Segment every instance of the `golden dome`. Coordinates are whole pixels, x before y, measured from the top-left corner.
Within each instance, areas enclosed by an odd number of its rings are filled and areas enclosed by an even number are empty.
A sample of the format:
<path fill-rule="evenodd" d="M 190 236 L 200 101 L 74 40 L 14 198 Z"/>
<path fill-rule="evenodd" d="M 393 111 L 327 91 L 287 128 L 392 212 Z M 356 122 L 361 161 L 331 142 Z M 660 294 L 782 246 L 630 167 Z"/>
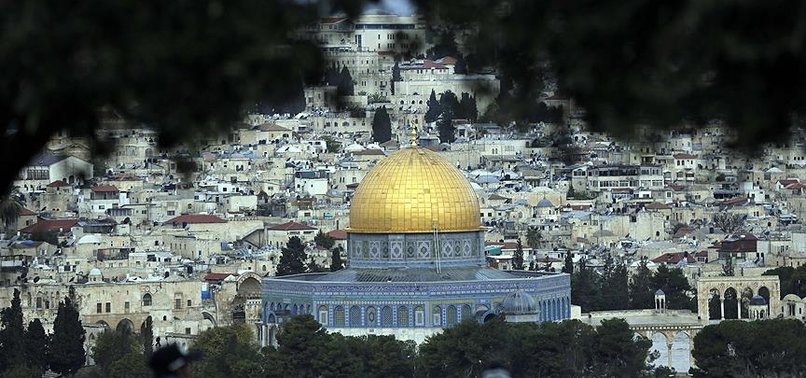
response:
<path fill-rule="evenodd" d="M 426 149 L 413 147 L 402 149 L 380 161 L 367 175 L 359 185 L 351 202 L 349 231 L 354 232 L 379 233 L 408 233 L 433 232 L 435 227 L 441 232 L 476 231 L 480 229 L 480 212 L 478 199 L 469 182 L 458 169 L 454 167 L 441 155 Z"/>

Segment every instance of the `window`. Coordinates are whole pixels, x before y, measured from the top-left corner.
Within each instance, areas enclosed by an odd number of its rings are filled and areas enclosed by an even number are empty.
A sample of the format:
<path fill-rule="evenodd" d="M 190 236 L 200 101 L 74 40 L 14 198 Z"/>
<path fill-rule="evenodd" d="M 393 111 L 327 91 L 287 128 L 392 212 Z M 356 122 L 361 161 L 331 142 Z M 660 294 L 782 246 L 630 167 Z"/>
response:
<path fill-rule="evenodd" d="M 345 312 L 343 307 L 341 306 L 337 306 L 334 311 L 334 326 L 339 327 L 344 327 L 345 325 Z"/>
<path fill-rule="evenodd" d="M 185 329 L 185 333 L 186 335 L 190 335 L 191 333 L 191 328 L 187 327 Z"/>
<path fill-rule="evenodd" d="M 400 327 L 406 327 L 410 326 L 409 321 L 409 315 L 408 310 L 405 306 L 401 306 L 398 308 L 397 317 L 397 326 Z"/>
<path fill-rule="evenodd" d="M 97 303 L 96 306 L 96 313 L 102 313 L 102 303 Z"/>
<path fill-rule="evenodd" d="M 191 307 L 192 305 L 192 300 L 188 299 L 187 302 L 187 307 Z"/>
<path fill-rule="evenodd" d="M 323 325 L 328 325 L 328 311 L 327 306 L 323 305 L 319 307 L 318 312 L 319 318 L 319 322 Z"/>
<path fill-rule="evenodd" d="M 130 311 L 130 302 L 126 301 L 124 304 L 124 312 L 127 313 Z"/>
<path fill-rule="evenodd" d="M 143 306 L 151 306 L 152 304 L 152 298 L 151 294 L 147 293 L 143 295 Z"/>
<path fill-rule="evenodd" d="M 417 306 L 415 309 L 415 325 L 420 326 L 424 326 L 424 311 L 422 306 Z"/>
<path fill-rule="evenodd" d="M 175 309 L 177 309 L 177 310 L 182 308 L 182 302 L 181 298 L 176 298 L 175 301 Z"/>
<path fill-rule="evenodd" d="M 359 307 L 357 306 L 352 306 L 349 311 L 349 314 L 350 326 L 353 327 L 361 326 L 361 312 Z"/>
<path fill-rule="evenodd" d="M 435 326 L 439 326 L 442 324 L 441 320 L 441 307 L 437 305 L 432 308 L 432 325 Z"/>

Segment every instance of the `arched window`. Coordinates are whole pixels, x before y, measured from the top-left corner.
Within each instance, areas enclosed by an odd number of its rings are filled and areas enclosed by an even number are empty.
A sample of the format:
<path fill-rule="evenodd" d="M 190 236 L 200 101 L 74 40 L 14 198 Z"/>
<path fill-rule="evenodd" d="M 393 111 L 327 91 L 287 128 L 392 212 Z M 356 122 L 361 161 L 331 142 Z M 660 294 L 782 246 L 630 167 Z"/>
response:
<path fill-rule="evenodd" d="M 466 304 L 462 306 L 461 315 L 460 321 L 464 321 L 472 318 L 472 310 L 470 305 Z"/>
<path fill-rule="evenodd" d="M 320 305 L 318 310 L 319 322 L 323 325 L 328 325 L 328 309 L 326 305 Z"/>
<path fill-rule="evenodd" d="M 438 304 L 432 308 L 432 326 L 440 326 L 442 325 L 441 308 Z"/>
<path fill-rule="evenodd" d="M 143 305 L 144 306 L 151 306 L 152 304 L 152 297 L 150 293 L 145 293 L 147 294 L 144 294 L 142 299 Z"/>
<path fill-rule="evenodd" d="M 415 325 L 418 326 L 424 326 L 425 324 L 424 314 L 424 310 L 422 306 L 417 306 L 414 311 L 415 315 Z"/>
<path fill-rule="evenodd" d="M 392 310 L 389 306 L 385 306 L 382 310 L 381 319 L 381 326 L 384 327 L 392 327 L 393 323 L 392 316 Z"/>
<path fill-rule="evenodd" d="M 345 325 L 345 311 L 343 307 L 341 306 L 337 306 L 334 310 L 334 326 L 337 327 L 344 327 Z"/>
<path fill-rule="evenodd" d="M 447 315 L 446 313 L 447 321 L 447 326 L 453 326 L 457 324 L 458 322 L 458 316 L 456 307 L 454 305 L 450 305 L 447 309 Z"/>
<path fill-rule="evenodd" d="M 350 322 L 349 326 L 352 327 L 357 327 L 361 326 L 361 312 L 359 307 L 357 306 L 352 306 L 349 311 L 349 320 Z"/>
<path fill-rule="evenodd" d="M 410 326 L 409 321 L 409 317 L 408 310 L 405 306 L 401 306 L 398 308 L 397 317 L 397 326 L 400 327 L 406 327 Z"/>

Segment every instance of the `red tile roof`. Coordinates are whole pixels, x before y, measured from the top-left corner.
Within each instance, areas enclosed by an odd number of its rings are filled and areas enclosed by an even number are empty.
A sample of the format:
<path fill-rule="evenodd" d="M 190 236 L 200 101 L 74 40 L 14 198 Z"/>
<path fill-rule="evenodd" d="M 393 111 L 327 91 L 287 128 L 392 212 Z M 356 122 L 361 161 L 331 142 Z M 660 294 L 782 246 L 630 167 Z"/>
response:
<path fill-rule="evenodd" d="M 651 261 L 655 263 L 676 264 L 685 258 L 688 263 L 692 263 L 696 262 L 695 257 L 685 252 L 675 252 L 673 253 L 665 253 Z"/>
<path fill-rule="evenodd" d="M 19 216 L 33 216 L 37 215 L 36 213 L 24 207 L 21 207 L 20 211 Z"/>
<path fill-rule="evenodd" d="M 227 221 L 219 217 L 214 215 L 200 214 L 184 214 L 171 219 L 163 223 L 164 224 L 182 223 L 193 224 L 222 223 L 226 223 Z"/>
<path fill-rule="evenodd" d="M 678 153 L 671 155 L 676 159 L 696 159 L 697 157 L 697 155 L 687 154 L 689 153 Z"/>
<path fill-rule="evenodd" d="M 37 222 L 20 230 L 20 232 L 25 233 L 47 232 L 52 231 L 68 231 L 78 223 L 78 219 L 73 218 L 59 219 L 49 219 L 39 218 Z"/>
<path fill-rule="evenodd" d="M 346 240 L 347 238 L 347 234 L 345 230 L 335 230 L 328 232 L 327 235 L 336 240 Z"/>
<path fill-rule="evenodd" d="M 268 228 L 268 230 L 287 231 L 312 230 L 316 230 L 316 228 L 307 225 L 292 221 L 274 226 Z"/>
<path fill-rule="evenodd" d="M 112 185 L 97 185 L 91 188 L 92 191 L 97 193 L 108 192 L 118 192 L 119 190 L 118 188 Z"/>
<path fill-rule="evenodd" d="M 204 279 L 205 281 L 214 282 L 218 282 L 222 281 L 228 277 L 231 276 L 237 276 L 237 274 L 233 273 L 216 273 L 212 272 L 205 275 Z"/>
<path fill-rule="evenodd" d="M 61 180 L 57 180 L 47 185 L 47 187 L 63 187 L 70 186 L 69 184 Z"/>

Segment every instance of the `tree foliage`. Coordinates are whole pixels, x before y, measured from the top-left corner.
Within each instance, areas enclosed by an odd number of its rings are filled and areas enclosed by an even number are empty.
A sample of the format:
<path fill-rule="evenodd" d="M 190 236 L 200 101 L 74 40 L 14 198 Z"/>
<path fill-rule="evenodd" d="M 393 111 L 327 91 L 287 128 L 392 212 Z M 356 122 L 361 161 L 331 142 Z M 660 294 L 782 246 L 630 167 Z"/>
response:
<path fill-rule="evenodd" d="M 14 289 L 12 300 L 9 307 L 3 309 L 0 313 L 0 325 L 2 325 L 2 329 L 0 329 L 0 373 L 9 368 L 16 365 L 23 365 L 27 364 L 25 350 L 25 331 L 21 306 L 20 293 L 19 289 Z"/>
<path fill-rule="evenodd" d="M 789 294 L 794 294 L 802 298 L 806 297 L 806 265 L 802 265 L 795 268 L 786 266 L 771 269 L 763 273 L 763 275 L 778 275 L 780 282 L 780 294 L 781 298 Z"/>
<path fill-rule="evenodd" d="M 49 353 L 48 358 L 50 370 L 60 374 L 74 374 L 85 362 L 86 354 L 83 344 L 85 340 L 85 331 L 79 319 L 79 314 L 75 302 L 74 288 L 70 287 L 70 294 L 61 301 L 59 305 L 49 345 Z"/>
<path fill-rule="evenodd" d="M 337 87 L 337 95 L 341 97 L 342 96 L 354 96 L 354 82 L 351 74 L 347 66 L 343 66 L 339 76 Z"/>
<path fill-rule="evenodd" d="M 336 271 L 342 269 L 344 265 L 341 255 L 343 249 L 340 245 L 338 247 L 331 249 L 331 258 L 330 271 Z"/>
<path fill-rule="evenodd" d="M 101 376 L 118 377 L 149 377 L 149 369 L 145 362 L 147 358 L 144 354 L 144 341 L 142 337 L 137 337 L 128 332 L 121 332 L 108 330 L 99 335 L 92 349 L 92 355 Z"/>
<path fill-rule="evenodd" d="M 300 238 L 296 236 L 291 236 L 285 247 L 282 248 L 282 254 L 277 269 L 277 276 L 302 273 L 305 272 L 305 266 L 306 256 L 305 247 Z"/>
<path fill-rule="evenodd" d="M 639 377 L 648 371 L 646 361 L 651 342 L 644 338 L 636 338 L 625 321 L 618 319 L 604 321 L 597 329 L 575 320 L 564 321 L 559 323 L 549 322 L 538 324 L 529 323 L 509 324 L 499 318 L 482 324 L 472 321 L 467 321 L 446 330 L 441 334 L 430 337 L 419 349 L 418 362 L 420 373 L 426 376 L 442 376 L 455 377 L 478 376 L 489 366 L 497 365 L 509 370 L 513 377 L 535 377 L 608 376 Z"/>
<path fill-rule="evenodd" d="M 453 124 L 453 120 L 459 117 L 460 107 L 458 99 L 454 93 L 450 91 L 445 91 L 440 97 L 440 105 L 441 113 L 437 122 L 440 141 L 443 143 L 451 143 L 455 141 L 455 132 L 456 128 Z"/>
<path fill-rule="evenodd" d="M 805 111 L 806 95 L 799 90 L 806 78 L 802 67 L 806 66 L 806 44 L 799 43 L 798 31 L 804 26 L 801 3 L 789 1 L 771 3 L 713 2 L 666 3 L 644 0 L 628 3 L 609 1 L 592 3 L 585 1 L 510 1 L 496 4 L 480 1 L 457 5 L 449 0 L 416 0 L 416 4 L 432 23 L 465 26 L 464 46 L 470 67 L 495 67 L 502 79 L 502 89 L 518 102 L 526 103 L 539 96 L 547 76 L 555 77 L 564 94 L 572 97 L 586 110 L 585 117 L 593 129 L 625 137 L 638 134 L 639 125 L 649 124 L 659 129 L 688 124 L 703 126 L 713 119 L 722 120 L 727 127 L 735 130 L 735 147 L 754 147 L 773 141 L 787 141 L 792 125 L 800 125 Z M 518 108 L 528 112 L 529 105 Z"/>
<path fill-rule="evenodd" d="M 438 120 L 439 116 L 442 112 L 442 109 L 440 103 L 436 97 L 435 91 L 432 89 L 431 93 L 428 100 L 427 99 L 427 104 L 428 108 L 424 116 L 425 122 L 429 123 L 434 122 Z"/>
<path fill-rule="evenodd" d="M 212 328 L 200 333 L 192 345 L 192 349 L 202 353 L 204 358 L 190 365 L 195 377 L 219 377 L 238 376 L 247 377 L 262 376 L 266 373 L 263 362 L 264 357 L 254 340 L 254 333 L 244 324 L 232 324 L 234 325 Z"/>
<path fill-rule="evenodd" d="M 24 348 L 25 364 L 35 369 L 41 374 L 45 372 L 47 368 L 47 362 L 46 357 L 48 354 L 48 339 L 43 326 L 39 319 L 34 319 L 29 323 L 25 333 L 24 344 Z"/>
<path fill-rule="evenodd" d="M 372 122 L 372 132 L 373 140 L 378 143 L 384 143 L 392 139 L 391 121 L 385 106 L 383 106 L 376 110 Z"/>
<path fill-rule="evenodd" d="M 692 369 L 695 377 L 736 376 L 799 376 L 806 366 L 806 328 L 803 322 L 791 319 L 773 319 L 762 321 L 723 321 L 718 324 L 704 327 L 694 338 L 694 347 L 692 351 L 697 367 Z"/>

